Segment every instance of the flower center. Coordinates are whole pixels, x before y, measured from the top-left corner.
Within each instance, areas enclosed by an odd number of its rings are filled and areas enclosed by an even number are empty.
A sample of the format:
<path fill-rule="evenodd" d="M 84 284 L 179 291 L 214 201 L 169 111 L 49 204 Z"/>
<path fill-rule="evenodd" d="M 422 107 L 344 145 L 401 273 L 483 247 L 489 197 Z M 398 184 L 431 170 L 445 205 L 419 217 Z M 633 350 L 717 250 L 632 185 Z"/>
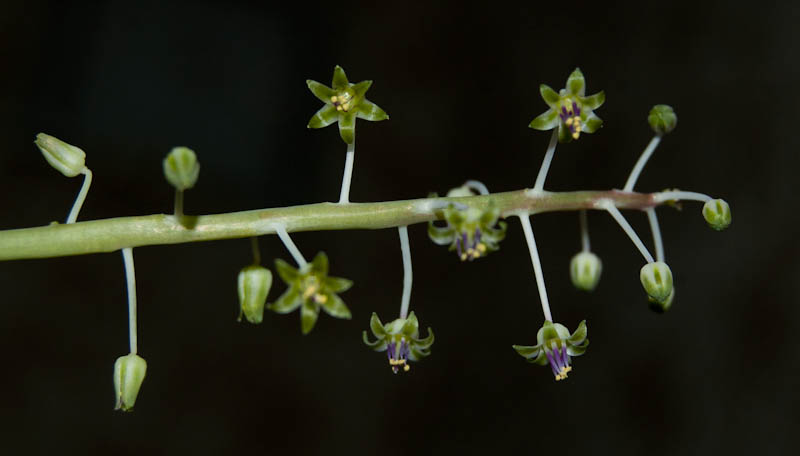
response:
<path fill-rule="evenodd" d="M 487 251 L 487 247 L 481 240 L 481 232 L 479 228 L 475 228 L 473 236 L 469 236 L 467 231 L 462 232 L 461 236 L 456 239 L 456 245 L 457 253 L 461 261 L 471 261 L 484 255 Z"/>
<path fill-rule="evenodd" d="M 343 92 L 338 95 L 331 97 L 331 103 L 335 106 L 337 111 L 346 112 L 355 104 L 352 102 L 353 96 L 348 92 Z"/>
<path fill-rule="evenodd" d="M 568 354 L 566 345 L 562 342 L 560 348 L 556 342 L 557 341 L 551 341 L 551 349 L 545 349 L 545 353 L 551 366 L 553 372 L 555 376 L 556 382 L 567 378 L 568 374 L 573 368 L 569 365 L 570 359 Z"/>
<path fill-rule="evenodd" d="M 581 130 L 581 120 L 580 118 L 581 110 L 579 105 L 576 101 L 567 99 L 562 102 L 561 111 L 559 115 L 562 121 L 570 130 L 573 139 L 577 140 L 579 138 Z"/>
<path fill-rule="evenodd" d="M 307 300 L 311 299 L 314 303 L 319 304 L 324 304 L 328 298 L 324 295 L 319 292 L 320 288 L 320 284 L 318 279 L 314 276 L 310 276 L 304 280 L 304 284 L 303 299 Z"/>
<path fill-rule="evenodd" d="M 404 337 L 397 341 L 392 342 L 388 345 L 387 352 L 388 360 L 393 373 L 398 373 L 400 366 L 406 372 L 410 370 L 410 367 L 407 363 L 407 359 L 410 352 L 409 345 Z"/>

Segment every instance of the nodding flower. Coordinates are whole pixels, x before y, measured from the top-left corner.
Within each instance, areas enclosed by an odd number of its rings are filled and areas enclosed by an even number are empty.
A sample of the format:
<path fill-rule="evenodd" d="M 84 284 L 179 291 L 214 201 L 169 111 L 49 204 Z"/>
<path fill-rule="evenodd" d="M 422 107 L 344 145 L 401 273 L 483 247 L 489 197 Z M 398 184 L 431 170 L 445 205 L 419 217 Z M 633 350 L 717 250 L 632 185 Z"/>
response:
<path fill-rule="evenodd" d="M 410 370 L 409 361 L 418 361 L 430 355 L 430 348 L 434 341 L 434 335 L 432 329 L 428 327 L 428 336 L 424 338 L 419 338 L 419 322 L 413 310 L 407 318 L 399 318 L 384 325 L 375 312 L 373 313 L 370 322 L 370 329 L 376 340 L 371 342 L 368 337 L 367 331 L 363 331 L 363 342 L 377 352 L 386 351 L 390 367 L 395 374 L 402 369 L 405 373 Z"/>
<path fill-rule="evenodd" d="M 506 231 L 506 222 L 498 221 L 499 211 L 491 202 L 488 209 L 484 211 L 476 208 L 469 207 L 461 209 L 452 203 L 443 210 L 443 217 L 448 224 L 444 227 L 439 227 L 430 222 L 428 228 L 428 235 L 433 242 L 439 245 L 449 245 L 451 251 L 455 250 L 461 261 L 470 261 L 484 256 L 491 252 L 499 249 L 498 243 L 504 239 Z"/>
<path fill-rule="evenodd" d="M 537 333 L 537 346 L 527 346 L 513 345 L 514 349 L 529 362 L 544 365 L 549 363 L 556 380 L 559 381 L 567 378 L 568 373 L 572 371 L 571 363 L 571 357 L 579 356 L 585 353 L 588 343 L 587 335 L 588 331 L 584 320 L 579 325 L 575 332 L 570 334 L 568 329 L 563 325 L 546 321 Z"/>

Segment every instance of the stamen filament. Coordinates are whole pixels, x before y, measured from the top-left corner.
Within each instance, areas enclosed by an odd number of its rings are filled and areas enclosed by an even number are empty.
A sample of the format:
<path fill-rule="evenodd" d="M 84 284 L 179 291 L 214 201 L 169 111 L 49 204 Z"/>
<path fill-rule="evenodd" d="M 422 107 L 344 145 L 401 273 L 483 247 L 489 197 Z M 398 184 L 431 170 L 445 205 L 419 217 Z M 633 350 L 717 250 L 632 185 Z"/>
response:
<path fill-rule="evenodd" d="M 648 263 L 651 263 L 655 261 L 652 256 L 633 229 L 618 209 L 609 201 L 606 201 L 598 204 L 599 207 L 608 211 L 611 216 L 615 219 L 641 253 Z"/>
<path fill-rule="evenodd" d="M 541 303 L 544 316 L 546 320 L 552 322 L 552 318 L 544 282 L 542 270 L 539 256 L 532 230 L 528 214 L 519 214 L 519 216 L 529 249 L 529 251 L 536 279 Z"/>
<path fill-rule="evenodd" d="M 345 165 L 340 195 L 339 204 L 349 204 L 349 196 L 354 160 L 355 143 L 354 142 L 347 145 L 347 149 Z"/>
<path fill-rule="evenodd" d="M 403 261 L 404 272 L 403 289 L 401 303 L 400 318 L 407 318 L 410 301 L 410 296 L 413 276 L 412 273 L 412 269 L 410 249 L 407 226 L 400 226 L 398 228 Z"/>
<path fill-rule="evenodd" d="M 92 180 L 92 172 L 87 168 L 85 166 L 81 173 L 85 175 L 84 181 L 68 216 L 66 223 L 71 224 L 75 223 L 89 190 Z"/>
<path fill-rule="evenodd" d="M 123 248 L 122 252 L 126 277 L 128 297 L 129 323 L 129 343 L 130 353 L 137 354 L 138 347 L 137 336 L 137 303 L 135 277 L 134 262 L 132 252 L 132 248 Z"/>
<path fill-rule="evenodd" d="M 275 231 L 281 240 L 294 259 L 298 266 L 302 269 L 308 264 L 304 257 L 291 239 L 283 224 L 278 224 L 274 225 Z"/>
<path fill-rule="evenodd" d="M 629 176 L 623 189 L 623 191 L 629 192 L 632 191 L 635 184 L 645 165 L 660 142 L 662 136 L 657 134 L 651 140 L 640 156 Z"/>
<path fill-rule="evenodd" d="M 533 190 L 538 191 L 542 190 L 550 165 L 551 164 L 558 139 L 558 128 L 555 128 L 551 137 L 550 142 L 538 174 Z"/>
<path fill-rule="evenodd" d="M 665 261 L 663 244 L 658 220 L 656 215 L 655 208 L 649 208 L 646 210 L 651 228 L 656 252 L 656 257 L 657 261 L 663 262 Z"/>

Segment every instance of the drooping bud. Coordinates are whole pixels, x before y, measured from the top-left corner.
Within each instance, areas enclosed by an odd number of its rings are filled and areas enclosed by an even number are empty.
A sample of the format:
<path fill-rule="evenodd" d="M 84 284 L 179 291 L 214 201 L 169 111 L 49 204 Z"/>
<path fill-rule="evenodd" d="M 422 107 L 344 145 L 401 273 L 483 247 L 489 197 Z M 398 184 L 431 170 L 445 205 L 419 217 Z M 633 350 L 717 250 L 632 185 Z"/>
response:
<path fill-rule="evenodd" d="M 54 137 L 40 132 L 36 137 L 35 143 L 49 164 L 67 177 L 74 177 L 81 173 L 85 168 L 85 152 L 80 148 L 73 146 Z"/>
<path fill-rule="evenodd" d="M 272 274 L 270 270 L 261 266 L 256 265 L 252 265 L 242 269 L 238 276 L 238 293 L 240 305 L 240 309 L 239 322 L 243 313 L 249 323 L 257 324 L 261 323 L 263 319 L 263 314 L 266 301 L 272 282 Z"/>
<path fill-rule="evenodd" d="M 660 303 L 666 303 L 673 291 L 673 279 L 671 271 L 667 264 L 659 261 L 650 263 L 642 267 L 640 273 L 640 279 L 643 286 L 648 295 L 654 300 Z"/>
<path fill-rule="evenodd" d="M 591 291 L 598 285 L 602 270 L 602 263 L 599 257 L 591 252 L 585 251 L 579 253 L 572 257 L 570 264 L 570 274 L 573 285 L 577 288 L 586 291 Z"/>
<path fill-rule="evenodd" d="M 703 215 L 707 223 L 712 229 L 720 231 L 726 229 L 731 224 L 732 218 L 730 208 L 727 202 L 722 199 L 713 199 L 705 203 L 702 210 Z"/>
<path fill-rule="evenodd" d="M 182 191 L 193 187 L 198 179 L 200 166 L 198 162 L 194 151 L 185 147 L 174 147 L 163 161 L 163 168 L 166 180 L 178 190 Z"/>
<path fill-rule="evenodd" d="M 656 134 L 663 135 L 669 133 L 677 126 L 677 117 L 672 107 L 668 105 L 660 105 L 655 105 L 651 110 L 648 117 L 648 122 Z"/>
<path fill-rule="evenodd" d="M 674 298 L 675 292 L 675 288 L 673 287 L 672 291 L 669 295 L 665 301 L 658 301 L 648 296 L 649 304 L 650 309 L 657 313 L 663 313 L 667 311 L 671 308 Z"/>
<path fill-rule="evenodd" d="M 114 383 L 116 398 L 116 403 L 115 410 L 132 411 L 134 405 L 146 373 L 147 364 L 144 359 L 132 353 L 127 355 L 119 357 L 116 361 L 114 367 Z"/>

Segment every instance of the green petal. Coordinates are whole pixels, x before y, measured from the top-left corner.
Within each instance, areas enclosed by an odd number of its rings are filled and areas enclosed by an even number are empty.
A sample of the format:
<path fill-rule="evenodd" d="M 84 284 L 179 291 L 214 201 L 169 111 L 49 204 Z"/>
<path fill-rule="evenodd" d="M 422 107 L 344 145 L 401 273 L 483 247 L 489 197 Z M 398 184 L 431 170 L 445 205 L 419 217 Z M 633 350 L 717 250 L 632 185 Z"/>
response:
<path fill-rule="evenodd" d="M 571 335 L 568 339 L 569 344 L 576 345 L 580 345 L 586 338 L 588 332 L 585 319 L 579 325 L 575 332 Z"/>
<path fill-rule="evenodd" d="M 336 64 L 334 71 L 332 81 L 332 86 L 335 91 L 340 91 L 344 89 L 349 87 L 349 82 L 342 67 Z"/>
<path fill-rule="evenodd" d="M 549 361 L 544 350 L 541 350 L 539 354 L 536 358 L 532 358 L 528 359 L 528 362 L 533 363 L 540 365 L 546 365 Z"/>
<path fill-rule="evenodd" d="M 321 101 L 325 103 L 331 103 L 331 97 L 335 96 L 336 92 L 330 88 L 316 81 L 310 79 L 306 81 L 308 87 L 313 94 Z"/>
<path fill-rule="evenodd" d="M 363 98 L 366 92 L 371 86 L 373 82 L 372 80 L 365 80 L 353 85 L 352 89 L 357 97 Z"/>
<path fill-rule="evenodd" d="M 444 214 L 445 220 L 452 226 L 457 226 L 462 224 L 465 220 L 462 210 L 456 209 L 452 204 L 446 208 L 445 207 Z"/>
<path fill-rule="evenodd" d="M 582 133 L 593 133 L 597 131 L 602 125 L 603 121 L 597 116 L 593 113 L 590 113 L 587 117 L 583 124 L 582 129 Z"/>
<path fill-rule="evenodd" d="M 545 321 L 541 329 L 542 333 L 542 338 L 546 345 L 549 341 L 554 339 L 558 339 L 559 337 L 557 330 L 553 323 L 549 321 Z"/>
<path fill-rule="evenodd" d="M 498 207 L 495 205 L 493 200 L 489 202 L 487 210 L 481 214 L 479 221 L 482 227 L 490 226 L 494 224 L 498 217 L 500 212 Z"/>
<path fill-rule="evenodd" d="M 340 114 L 339 121 L 339 126 L 340 136 L 345 143 L 350 144 L 354 143 L 355 129 L 355 125 L 356 113 L 352 111 Z"/>
<path fill-rule="evenodd" d="M 327 277 L 324 281 L 327 289 L 335 293 L 340 293 L 345 291 L 352 287 L 353 281 L 345 278 L 335 277 Z"/>
<path fill-rule="evenodd" d="M 560 96 L 550 87 L 544 84 L 540 84 L 540 93 L 542 97 L 548 106 L 552 109 L 558 109 L 558 105 L 560 101 Z"/>
<path fill-rule="evenodd" d="M 335 122 L 339 119 L 339 114 L 335 108 L 331 104 L 327 104 L 321 108 L 312 116 L 307 125 L 307 128 L 317 129 L 326 127 Z"/>
<path fill-rule="evenodd" d="M 419 323 L 417 318 L 413 310 L 407 318 L 405 323 L 402 328 L 401 333 L 411 338 L 416 337 L 418 334 Z"/>
<path fill-rule="evenodd" d="M 382 323 L 379 318 L 375 312 L 373 312 L 370 321 L 370 328 L 375 337 L 380 339 L 384 338 L 387 334 L 384 328 Z"/>
<path fill-rule="evenodd" d="M 531 346 L 511 345 L 516 350 L 518 354 L 528 359 L 532 358 L 536 358 L 541 350 L 541 346 L 539 345 L 535 346 Z"/>
<path fill-rule="evenodd" d="M 566 87 L 569 94 L 575 95 L 584 96 L 585 92 L 585 79 L 582 73 L 579 68 L 576 68 L 570 75 L 567 80 Z"/>
<path fill-rule="evenodd" d="M 356 112 L 357 118 L 370 121 L 380 121 L 385 120 L 390 118 L 380 107 L 373 103 L 365 99 L 357 105 Z"/>
<path fill-rule="evenodd" d="M 538 116 L 529 124 L 529 128 L 535 129 L 543 131 L 550 130 L 556 127 L 559 123 L 559 118 L 558 114 L 556 110 L 551 108 Z"/>
<path fill-rule="evenodd" d="M 309 302 L 304 302 L 301 308 L 301 329 L 303 334 L 308 334 L 313 328 L 317 320 L 318 316 L 319 309 L 315 306 Z"/>
<path fill-rule="evenodd" d="M 386 350 L 388 344 L 385 340 L 380 338 L 373 342 L 369 342 L 367 331 L 362 331 L 362 339 L 365 344 L 376 351 L 381 351 Z"/>
<path fill-rule="evenodd" d="M 428 327 L 428 336 L 423 339 L 414 339 L 414 344 L 417 348 L 422 349 L 428 349 L 434 342 L 434 334 L 432 328 Z"/>
<path fill-rule="evenodd" d="M 418 361 L 425 357 L 429 356 L 431 352 L 423 350 L 420 350 L 414 347 L 411 347 L 410 350 L 409 359 L 412 361 Z"/>
<path fill-rule="evenodd" d="M 559 143 L 567 143 L 572 141 L 571 131 L 563 123 L 559 123 L 558 127 Z"/>
<path fill-rule="evenodd" d="M 435 244 L 440 245 L 447 245 L 453 242 L 455 233 L 451 227 L 439 227 L 435 226 L 431 220 L 428 226 L 428 233 L 429 237 Z"/>
<path fill-rule="evenodd" d="M 605 96 L 604 91 L 601 91 L 588 97 L 580 97 L 579 100 L 584 107 L 590 110 L 598 109 L 605 101 Z"/>
<path fill-rule="evenodd" d="M 278 274 L 284 282 L 290 285 L 295 282 L 298 278 L 299 273 L 297 269 L 293 267 L 283 260 L 278 258 L 275 262 L 276 269 Z"/>
<path fill-rule="evenodd" d="M 315 257 L 312 261 L 311 266 L 311 270 L 314 274 L 322 276 L 326 276 L 328 272 L 329 268 L 329 264 L 327 255 L 321 251 Z"/>
<path fill-rule="evenodd" d="M 333 317 L 343 319 L 351 319 L 352 317 L 351 313 L 341 298 L 337 294 L 331 293 L 322 296 L 327 296 L 327 300 L 321 304 L 322 309 L 328 314 Z"/>
<path fill-rule="evenodd" d="M 573 357 L 580 356 L 584 354 L 589 344 L 589 340 L 585 340 L 583 344 L 576 346 L 570 346 L 568 345 L 567 349 L 568 355 Z"/>
<path fill-rule="evenodd" d="M 283 314 L 289 313 L 297 309 L 301 305 L 303 301 L 298 288 L 294 287 L 290 287 L 287 291 L 282 294 L 274 303 L 268 305 L 268 308 L 276 313 Z"/>

